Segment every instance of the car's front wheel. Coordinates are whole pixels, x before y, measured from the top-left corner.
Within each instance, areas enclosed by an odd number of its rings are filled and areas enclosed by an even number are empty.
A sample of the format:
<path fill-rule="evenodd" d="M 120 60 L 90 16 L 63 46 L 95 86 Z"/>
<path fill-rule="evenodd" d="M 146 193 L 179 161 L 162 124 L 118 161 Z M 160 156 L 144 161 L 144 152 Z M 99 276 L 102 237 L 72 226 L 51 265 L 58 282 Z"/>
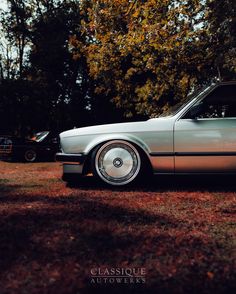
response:
<path fill-rule="evenodd" d="M 125 141 L 118 140 L 114 140 L 108 142 L 94 150 L 92 158 L 93 171 L 96 176 L 104 182 L 113 185 L 120 186 L 125 185 L 134 181 L 138 176 L 140 172 L 141 168 L 141 158 L 139 153 L 135 146 Z"/>
<path fill-rule="evenodd" d="M 27 162 L 35 162 L 37 158 L 37 154 L 35 150 L 31 149 L 29 149 L 25 151 L 24 154 L 24 160 Z"/>

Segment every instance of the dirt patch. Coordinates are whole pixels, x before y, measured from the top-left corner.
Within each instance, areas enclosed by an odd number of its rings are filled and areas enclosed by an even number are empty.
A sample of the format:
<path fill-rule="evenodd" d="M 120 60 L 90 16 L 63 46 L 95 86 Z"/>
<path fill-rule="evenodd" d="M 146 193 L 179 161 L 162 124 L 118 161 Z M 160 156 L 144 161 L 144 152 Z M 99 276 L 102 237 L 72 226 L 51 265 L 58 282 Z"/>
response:
<path fill-rule="evenodd" d="M 1 293 L 59 293 L 101 293 L 154 293 L 233 293 L 235 289 L 235 223 L 236 187 L 234 178 L 226 177 L 159 177 L 131 188 L 115 189 L 104 187 L 95 182 L 92 177 L 86 178 L 75 186 L 67 186 L 61 179 L 61 165 L 57 163 L 40 163 L 28 164 L 0 162 L 0 285 Z M 145 283 L 119 283 L 91 283 L 91 268 L 146 268 Z"/>

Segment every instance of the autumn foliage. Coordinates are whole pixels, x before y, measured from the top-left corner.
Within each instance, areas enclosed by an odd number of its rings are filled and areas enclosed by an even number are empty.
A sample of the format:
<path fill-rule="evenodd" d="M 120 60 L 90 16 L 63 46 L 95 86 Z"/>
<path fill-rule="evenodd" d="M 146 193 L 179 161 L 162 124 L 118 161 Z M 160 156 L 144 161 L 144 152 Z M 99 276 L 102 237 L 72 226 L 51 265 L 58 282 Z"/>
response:
<path fill-rule="evenodd" d="M 96 91 L 110 96 L 116 105 L 125 109 L 128 117 L 138 113 L 154 116 L 187 96 L 197 85 L 209 82 L 215 78 L 229 78 L 231 71 L 231 77 L 235 77 L 235 28 L 233 29 L 235 23 L 234 12 L 230 9 L 235 9 L 235 1 L 225 1 L 220 4 L 216 1 L 180 1 L 166 0 L 162 1 L 150 0 L 146 1 L 136 0 L 131 1 L 121 0 L 112 1 L 101 0 L 97 1 L 83 1 L 88 13 L 88 19 L 85 32 L 94 40 L 87 48 L 87 55 L 90 73 L 99 82 Z"/>
<path fill-rule="evenodd" d="M 14 130 L 18 129 L 21 133 L 27 129 L 35 130 L 55 128 L 60 130 L 87 125 L 123 120 L 127 118 L 138 119 L 158 115 L 186 97 L 200 86 L 218 79 L 226 80 L 235 79 L 236 63 L 235 0 L 222 1 L 214 0 L 98 0 L 7 0 L 8 7 L 0 13 L 0 32 L 2 44 L 0 44 L 0 131 L 8 129 Z"/>

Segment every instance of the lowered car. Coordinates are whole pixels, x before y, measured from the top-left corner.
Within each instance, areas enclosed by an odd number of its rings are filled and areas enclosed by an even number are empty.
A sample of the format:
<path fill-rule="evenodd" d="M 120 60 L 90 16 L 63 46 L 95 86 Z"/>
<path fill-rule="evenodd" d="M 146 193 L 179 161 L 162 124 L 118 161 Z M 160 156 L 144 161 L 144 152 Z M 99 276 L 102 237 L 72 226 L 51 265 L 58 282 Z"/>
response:
<path fill-rule="evenodd" d="M 100 180 L 111 185 L 125 185 L 134 181 L 149 171 L 155 174 L 191 174 L 198 173 L 202 174 L 213 173 L 236 173 L 236 81 L 216 83 L 206 87 L 189 97 L 186 102 L 158 118 L 149 119 L 148 121 L 102 125 L 80 128 L 67 131 L 60 134 L 61 152 L 56 155 L 57 160 L 63 162 L 63 178 L 68 181 L 73 176 L 84 175 L 91 172 Z"/>
<path fill-rule="evenodd" d="M 58 152 L 59 148 L 59 143 L 58 136 L 52 132 L 48 131 L 42 131 L 44 132 L 39 132 L 35 134 L 35 136 L 29 139 L 21 138 L 10 136 L 0 136 L 0 158 L 10 158 L 14 160 L 19 160 L 27 162 L 34 162 L 38 160 L 54 160 L 56 152 Z"/>

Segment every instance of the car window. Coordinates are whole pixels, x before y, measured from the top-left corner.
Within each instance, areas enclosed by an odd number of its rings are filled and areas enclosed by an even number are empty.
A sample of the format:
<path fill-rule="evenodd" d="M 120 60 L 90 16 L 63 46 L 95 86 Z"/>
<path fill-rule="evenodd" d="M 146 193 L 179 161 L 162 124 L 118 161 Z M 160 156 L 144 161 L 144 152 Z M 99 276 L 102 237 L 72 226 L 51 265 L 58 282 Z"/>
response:
<path fill-rule="evenodd" d="M 183 109 L 186 105 L 192 101 L 197 99 L 200 95 L 203 95 L 205 91 L 210 90 L 208 89 L 212 86 L 210 85 L 205 85 L 201 87 L 200 87 L 192 93 L 190 94 L 183 100 L 164 111 L 159 117 L 173 116 L 174 115 Z"/>
<path fill-rule="evenodd" d="M 194 104 L 184 117 L 185 118 L 219 118 L 236 117 L 236 85 L 223 85 L 225 86 L 220 86 L 213 91 L 208 96 Z"/>
<path fill-rule="evenodd" d="M 33 140 L 37 142 L 41 142 L 46 138 L 49 133 L 49 131 L 46 131 L 37 133 L 36 134 L 35 136 L 30 139 Z"/>

